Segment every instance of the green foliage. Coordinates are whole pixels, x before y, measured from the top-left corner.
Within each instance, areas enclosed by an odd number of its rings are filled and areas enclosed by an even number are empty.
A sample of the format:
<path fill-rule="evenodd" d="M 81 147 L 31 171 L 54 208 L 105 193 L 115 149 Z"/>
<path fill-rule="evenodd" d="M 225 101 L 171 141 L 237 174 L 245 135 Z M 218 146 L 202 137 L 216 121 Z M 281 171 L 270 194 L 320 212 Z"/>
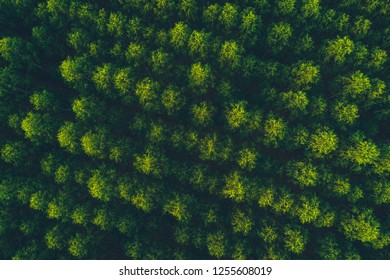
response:
<path fill-rule="evenodd" d="M 299 205 L 297 207 L 295 211 L 295 213 L 298 217 L 302 224 L 313 222 L 316 220 L 320 213 L 319 205 L 319 201 L 317 197 L 309 198 L 303 196 L 300 199 Z"/>
<path fill-rule="evenodd" d="M 191 67 L 189 75 L 189 82 L 190 86 L 194 88 L 197 94 L 198 93 L 203 94 L 207 92 L 208 87 L 213 84 L 214 80 L 214 76 L 212 74 L 210 66 L 207 64 L 203 65 L 202 63 L 196 63 L 191 66 Z"/>
<path fill-rule="evenodd" d="M 180 222 L 188 220 L 190 217 L 190 215 L 188 211 L 188 207 L 184 201 L 178 196 L 174 199 L 170 200 L 165 204 L 163 208 L 164 212 L 168 213 L 174 217 Z"/>
<path fill-rule="evenodd" d="M 307 237 L 299 228 L 295 229 L 290 228 L 286 227 L 284 231 L 284 241 L 286 249 L 291 252 L 295 254 L 299 254 L 302 253 L 306 245 L 307 241 Z"/>
<path fill-rule="evenodd" d="M 82 148 L 85 153 L 86 154 L 92 157 L 100 158 L 101 159 L 105 157 L 106 155 L 106 133 L 103 129 L 99 129 L 95 132 L 89 131 L 81 137 L 81 144 Z"/>
<path fill-rule="evenodd" d="M 237 68 L 240 64 L 241 60 L 241 52 L 240 48 L 235 41 L 225 41 L 222 46 L 219 57 L 219 61 L 220 61 L 222 67 L 227 67 L 232 70 Z"/>
<path fill-rule="evenodd" d="M 295 92 L 289 91 L 290 92 L 285 92 L 281 94 L 281 98 L 286 107 L 287 108 L 293 112 L 304 112 L 309 102 L 305 92 L 299 91 Z"/>
<path fill-rule="evenodd" d="M 185 99 L 179 91 L 173 88 L 169 87 L 162 93 L 161 98 L 161 102 L 165 109 L 169 115 L 173 114 L 181 109 L 184 104 L 185 100 Z"/>
<path fill-rule="evenodd" d="M 222 24 L 226 30 L 230 30 L 234 27 L 236 26 L 238 19 L 238 13 L 237 8 L 233 5 L 229 3 L 225 3 L 225 4 L 222 8 L 221 12 L 218 19 Z"/>
<path fill-rule="evenodd" d="M 191 34 L 188 41 L 188 45 L 189 53 L 194 57 L 198 56 L 201 58 L 205 58 L 207 54 L 209 47 L 209 34 L 204 32 L 205 31 L 200 31 L 194 30 Z"/>
<path fill-rule="evenodd" d="M 166 167 L 165 165 L 164 167 L 164 158 L 157 152 L 150 148 L 147 148 L 145 152 L 143 154 L 135 156 L 134 167 L 135 167 L 137 171 L 146 175 L 152 175 L 158 177 L 159 177 L 163 174 Z"/>
<path fill-rule="evenodd" d="M 72 106 L 72 110 L 78 119 L 85 121 L 86 120 L 91 120 L 99 116 L 102 112 L 102 104 L 97 98 L 93 97 L 82 97 L 74 100 Z"/>
<path fill-rule="evenodd" d="M 344 153 L 344 157 L 349 161 L 354 164 L 359 165 L 365 165 L 374 163 L 375 160 L 379 157 L 380 153 L 380 152 L 375 144 L 371 141 L 359 141 L 359 142 L 355 144 L 355 145 L 348 148 Z"/>
<path fill-rule="evenodd" d="M 265 138 L 264 140 L 266 144 L 270 145 L 277 146 L 280 141 L 284 139 L 286 131 L 286 126 L 282 119 L 280 118 L 276 118 L 271 115 L 270 115 L 268 119 L 265 121 L 264 128 L 264 134 Z"/>
<path fill-rule="evenodd" d="M 222 191 L 223 195 L 227 198 L 231 199 L 237 202 L 241 202 L 244 200 L 245 196 L 246 189 L 245 184 L 242 177 L 241 176 L 238 172 L 233 172 L 225 178 L 225 185 Z"/>
<path fill-rule="evenodd" d="M 34 94 L 30 96 L 30 103 L 34 106 L 35 110 L 42 111 L 46 111 L 55 110 L 57 106 L 55 98 L 53 94 L 45 90 L 44 90 L 40 92 L 35 92 Z"/>
<path fill-rule="evenodd" d="M 242 233 L 243 235 L 247 235 L 251 230 L 253 226 L 253 222 L 251 220 L 245 213 L 240 210 L 238 210 L 234 212 L 231 223 L 233 228 L 233 232 L 238 233 Z"/>
<path fill-rule="evenodd" d="M 389 1 L 369 0 L 322 1 L 318 0 L 256 0 L 252 1 L 140 0 L 98 1 L 58 0 L 36 1 L 0 0 L 0 190 L 0 259 L 358 259 L 389 259 L 390 150 L 388 121 L 390 116 L 389 73 Z"/>
<path fill-rule="evenodd" d="M 313 66 L 312 63 L 301 63 L 300 65 L 293 68 L 291 72 L 292 74 L 292 80 L 295 85 L 299 88 L 304 88 L 308 86 L 317 82 L 319 78 L 319 67 L 317 66 Z"/>
<path fill-rule="evenodd" d="M 275 8 L 277 13 L 283 15 L 287 15 L 292 14 L 292 13 L 295 9 L 296 1 L 298 0 L 276 0 L 276 8 Z"/>
<path fill-rule="evenodd" d="M 87 256 L 88 250 L 87 246 L 88 242 L 88 241 L 85 237 L 80 234 L 76 234 L 75 236 L 71 238 L 68 242 L 68 250 L 71 255 L 80 259 L 86 256 Z"/>
<path fill-rule="evenodd" d="M 212 233 L 208 234 L 207 239 L 207 247 L 210 254 L 210 255 L 215 257 L 218 259 L 222 258 L 226 253 L 226 248 L 225 250 L 226 245 L 226 241 L 223 232 L 219 231 L 220 232 Z"/>
<path fill-rule="evenodd" d="M 108 91 L 111 87 L 112 79 L 112 68 L 110 64 L 106 64 L 101 67 L 97 67 L 96 71 L 93 75 L 93 80 L 97 89 L 103 92 L 104 92 Z"/>
<path fill-rule="evenodd" d="M 354 44 L 353 41 L 346 36 L 342 37 L 332 40 L 329 41 L 325 49 L 325 58 L 328 60 L 333 61 L 339 64 L 343 63 L 347 55 L 349 55 L 353 52 L 354 48 Z"/>
<path fill-rule="evenodd" d="M 301 12 L 304 18 L 305 17 L 316 17 L 319 15 L 320 9 L 320 0 L 303 0 L 302 2 Z"/>
<path fill-rule="evenodd" d="M 11 164 L 15 166 L 21 165 L 26 155 L 26 148 L 24 143 L 22 142 L 15 142 L 8 144 L 4 145 L 1 149 L 1 159 L 5 162 Z"/>
<path fill-rule="evenodd" d="M 318 179 L 318 173 L 316 167 L 311 164 L 312 163 L 298 162 L 293 162 L 295 163 L 291 163 L 291 165 L 288 171 L 288 174 L 294 183 L 301 187 L 308 187 L 315 186 Z"/>
<path fill-rule="evenodd" d="M 238 163 L 241 168 L 250 171 L 255 168 L 256 164 L 257 156 L 257 152 L 252 149 L 246 148 L 241 150 L 240 149 L 239 154 Z"/>
<path fill-rule="evenodd" d="M 358 106 L 355 104 L 350 104 L 340 101 L 342 102 L 338 102 L 334 108 L 333 115 L 337 122 L 341 123 L 339 124 L 344 124 L 349 125 L 353 124 L 355 121 L 359 116 L 358 110 Z"/>
<path fill-rule="evenodd" d="M 44 114 L 29 112 L 26 117 L 22 120 L 21 127 L 25 133 L 25 137 L 35 143 L 43 142 L 43 143 L 51 141 L 54 137 L 54 132 L 56 129 L 56 124 L 54 119 L 48 114 Z"/>
<path fill-rule="evenodd" d="M 225 112 L 225 114 L 228 124 L 231 129 L 237 129 L 243 126 L 248 120 L 248 113 L 246 110 L 246 103 L 242 101 L 231 105 Z"/>
<path fill-rule="evenodd" d="M 175 24 L 170 33 L 171 33 L 171 39 L 170 41 L 173 47 L 177 49 L 183 49 L 186 45 L 188 41 L 189 37 L 189 28 L 185 23 L 181 22 Z"/>
<path fill-rule="evenodd" d="M 309 146 L 314 156 L 319 158 L 323 157 L 336 150 L 338 145 L 338 139 L 336 134 L 332 131 L 328 129 L 324 129 L 326 130 L 317 130 L 316 133 L 311 136 L 309 142 Z"/>
<path fill-rule="evenodd" d="M 348 239 L 353 240 L 357 240 L 363 242 L 372 242 L 376 240 L 379 236 L 380 232 L 380 225 L 373 214 L 372 211 L 367 209 L 359 211 L 355 209 L 353 209 L 352 213 L 348 213 L 343 218 L 340 223 L 342 231 Z"/>
<path fill-rule="evenodd" d="M 112 197 L 114 194 L 113 192 L 114 188 L 113 181 L 115 178 L 115 174 L 113 170 L 93 170 L 92 175 L 89 179 L 87 185 L 91 196 L 95 198 L 106 202 L 110 201 Z"/>
<path fill-rule="evenodd" d="M 364 94 L 371 88 L 371 84 L 369 78 L 359 71 L 357 71 L 354 73 L 349 77 L 343 79 L 343 83 L 344 85 L 343 90 L 343 94 L 355 98 Z"/>
<path fill-rule="evenodd" d="M 139 98 L 139 102 L 141 106 L 142 106 L 147 110 L 151 110 L 156 108 L 157 106 L 157 102 L 159 86 L 157 82 L 153 81 L 150 78 L 146 78 L 136 84 L 136 86 L 135 95 Z"/>
<path fill-rule="evenodd" d="M 281 22 L 273 25 L 268 34 L 267 38 L 267 42 L 269 45 L 277 50 L 284 48 L 288 44 L 290 39 L 292 35 L 292 29 L 290 24 L 285 22 Z"/>
<path fill-rule="evenodd" d="M 212 105 L 209 104 L 205 102 L 201 102 L 198 106 L 198 104 L 193 105 L 192 110 L 194 121 L 197 124 L 204 126 L 210 124 L 213 118 L 213 114 L 215 110 Z"/>
<path fill-rule="evenodd" d="M 60 147 L 65 148 L 68 152 L 72 153 L 76 153 L 78 152 L 80 148 L 79 137 L 79 132 L 77 129 L 75 124 L 71 122 L 65 122 L 60 128 L 57 135 L 58 142 L 60 146 Z"/>

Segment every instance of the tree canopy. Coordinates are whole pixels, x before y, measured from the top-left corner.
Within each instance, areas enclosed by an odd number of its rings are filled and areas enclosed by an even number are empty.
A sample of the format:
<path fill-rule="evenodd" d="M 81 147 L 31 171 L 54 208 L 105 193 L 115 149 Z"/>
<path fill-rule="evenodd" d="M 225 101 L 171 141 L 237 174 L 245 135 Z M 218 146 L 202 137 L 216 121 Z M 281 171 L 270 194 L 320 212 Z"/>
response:
<path fill-rule="evenodd" d="M 390 259 L 390 85 L 390 4 L 388 0 L 255 0 L 251 1 L 175 0 L 123 0 L 103 1 L 81 0 L 7 0 L 0 3 L 0 259 Z"/>

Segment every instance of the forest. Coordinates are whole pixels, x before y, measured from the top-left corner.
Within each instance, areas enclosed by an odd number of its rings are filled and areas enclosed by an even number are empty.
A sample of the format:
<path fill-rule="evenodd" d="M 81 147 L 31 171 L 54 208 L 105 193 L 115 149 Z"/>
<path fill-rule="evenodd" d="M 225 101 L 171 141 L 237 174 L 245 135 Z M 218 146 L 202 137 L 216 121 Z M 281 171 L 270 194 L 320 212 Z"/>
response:
<path fill-rule="evenodd" d="M 390 259 L 390 0 L 102 0 L 0 0 L 0 259 L 16 260 L 23 259 L 249 259 L 285 260 Z"/>

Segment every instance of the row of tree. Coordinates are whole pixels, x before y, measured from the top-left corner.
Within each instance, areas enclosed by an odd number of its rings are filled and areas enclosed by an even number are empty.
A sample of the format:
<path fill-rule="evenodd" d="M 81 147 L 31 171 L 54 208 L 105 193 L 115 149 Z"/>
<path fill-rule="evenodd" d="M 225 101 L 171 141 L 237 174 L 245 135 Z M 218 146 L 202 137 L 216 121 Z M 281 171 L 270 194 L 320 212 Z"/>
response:
<path fill-rule="evenodd" d="M 43 0 L 0 1 L 0 193 L 0 259 L 7 259 L 283 259 L 388 259 L 390 255 L 390 149 L 389 140 L 390 96 L 389 92 L 390 2 L 374 0 L 345 0 L 336 2 L 324 0 L 247 0 L 243 1 L 153 0 L 82 1 L 78 0 Z"/>

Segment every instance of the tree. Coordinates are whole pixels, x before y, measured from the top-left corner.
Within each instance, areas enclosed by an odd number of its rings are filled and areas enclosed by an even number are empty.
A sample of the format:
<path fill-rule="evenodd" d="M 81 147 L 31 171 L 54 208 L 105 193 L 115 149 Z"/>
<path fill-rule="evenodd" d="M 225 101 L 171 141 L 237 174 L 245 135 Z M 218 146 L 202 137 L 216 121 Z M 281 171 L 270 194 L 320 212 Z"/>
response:
<path fill-rule="evenodd" d="M 305 111 L 306 108 L 309 102 L 305 92 L 299 91 L 295 92 L 291 91 L 287 92 L 282 92 L 281 97 L 282 101 L 286 108 L 290 110 L 294 113 L 298 114 Z"/>
<path fill-rule="evenodd" d="M 125 100 L 131 100 L 130 97 L 130 90 L 133 88 L 134 82 L 133 78 L 131 76 L 132 73 L 131 68 L 125 68 L 117 71 L 116 72 L 113 78 L 114 87 L 119 91 L 121 95 L 125 97 Z"/>
<path fill-rule="evenodd" d="M 197 104 L 193 105 L 192 110 L 193 118 L 195 123 L 200 125 L 202 126 L 206 126 L 210 124 L 212 122 L 215 109 L 212 105 L 204 101 L 199 104 Z"/>
<path fill-rule="evenodd" d="M 107 24 L 107 31 L 115 37 L 120 37 L 124 34 L 125 24 L 125 23 L 127 20 L 126 16 L 125 16 L 121 13 L 110 13 Z"/>
<path fill-rule="evenodd" d="M 76 116 L 76 118 L 81 120 L 83 121 L 87 121 L 96 120 L 103 117 L 104 115 L 103 116 L 104 103 L 95 97 L 91 96 L 93 97 L 81 97 L 77 99 L 74 100 L 72 104 L 72 110 Z"/>
<path fill-rule="evenodd" d="M 342 231 L 348 239 L 353 240 L 357 240 L 363 242 L 372 242 L 379 238 L 380 232 L 380 225 L 373 214 L 371 210 L 367 209 L 361 210 L 356 209 L 352 209 L 351 213 L 346 213 L 343 218 L 340 222 L 340 224 Z"/>
<path fill-rule="evenodd" d="M 249 8 L 247 8 L 242 12 L 241 16 L 241 20 L 240 31 L 244 39 L 248 41 L 248 44 L 253 45 L 256 43 L 258 37 L 257 32 L 259 31 L 261 24 L 261 20 L 260 16 L 257 15 L 253 9 Z"/>
<path fill-rule="evenodd" d="M 348 179 L 344 179 L 341 177 L 335 179 L 330 186 L 331 189 L 333 193 L 335 193 L 336 196 L 344 196 L 350 193 L 351 189 L 351 187 L 350 183 Z"/>
<path fill-rule="evenodd" d="M 245 197 L 246 189 L 244 178 L 236 171 L 235 171 L 231 173 L 225 178 L 225 185 L 222 191 L 222 193 L 225 197 L 233 200 L 236 202 L 240 202 L 244 201 Z"/>
<path fill-rule="evenodd" d="M 157 177 L 161 177 L 164 174 L 167 167 L 166 165 L 165 158 L 155 150 L 153 148 L 149 147 L 148 147 L 145 152 L 141 155 L 137 155 L 135 156 L 134 167 L 135 167 L 137 171 L 146 175 L 152 175 Z"/>
<path fill-rule="evenodd" d="M 92 157 L 96 157 L 97 158 L 102 159 L 107 156 L 107 132 L 103 129 L 99 128 L 95 131 L 89 131 L 82 136 L 81 141 L 81 145 L 85 153 L 86 154 Z"/>
<path fill-rule="evenodd" d="M 231 223 L 233 228 L 233 232 L 243 234 L 245 237 L 250 232 L 253 226 L 253 223 L 250 217 L 242 211 L 240 210 L 236 210 L 233 214 Z"/>
<path fill-rule="evenodd" d="M 92 176 L 89 179 L 87 185 L 90 193 L 93 198 L 106 202 L 110 201 L 115 195 L 115 184 L 114 184 L 116 177 L 115 171 L 107 169 L 101 168 L 102 169 L 97 169 L 92 172 Z"/>
<path fill-rule="evenodd" d="M 208 55 L 208 51 L 210 47 L 209 45 L 210 43 L 210 34 L 203 31 L 200 31 L 194 30 L 191 34 L 188 41 L 188 46 L 189 52 L 191 56 L 195 57 L 199 56 L 200 58 L 204 58 Z"/>
<path fill-rule="evenodd" d="M 315 84 L 319 79 L 319 67 L 317 66 L 313 66 L 311 62 L 307 63 L 302 63 L 294 67 L 291 72 L 292 76 L 292 81 L 297 88 L 308 89 L 311 84 Z"/>
<path fill-rule="evenodd" d="M 93 80 L 97 89 L 98 90 L 102 92 L 106 93 L 110 91 L 112 87 L 112 79 L 113 73 L 112 66 L 109 64 L 105 64 L 101 67 L 97 67 L 96 71 L 93 75 Z"/>
<path fill-rule="evenodd" d="M 157 50 L 152 52 L 151 64 L 152 66 L 153 71 L 157 74 L 161 74 L 166 73 L 167 69 L 169 72 L 170 66 L 171 64 L 172 66 L 171 60 L 171 56 L 160 48 L 160 49 Z"/>
<path fill-rule="evenodd" d="M 136 86 L 135 95 L 139 98 L 139 102 L 142 107 L 146 110 L 149 111 L 158 108 L 158 105 L 157 100 L 158 96 L 159 84 L 151 79 L 150 78 L 146 78 L 136 84 Z"/>
<path fill-rule="evenodd" d="M 80 130 L 78 130 L 76 125 L 72 122 L 65 122 L 60 128 L 58 131 L 57 137 L 60 147 L 64 148 L 69 152 L 75 154 L 80 152 L 80 146 L 81 148 L 79 141 L 81 135 L 80 134 Z"/>
<path fill-rule="evenodd" d="M 208 89 L 214 82 L 214 77 L 212 73 L 211 68 L 208 64 L 196 63 L 191 66 L 191 69 L 189 75 L 189 85 L 195 90 L 201 94 L 202 94 L 206 93 Z"/>
<path fill-rule="evenodd" d="M 187 203 L 185 202 L 186 198 L 181 198 L 177 195 L 174 199 L 170 200 L 163 206 L 164 212 L 171 214 L 173 216 L 180 222 L 188 221 L 189 220 L 191 216 L 189 213 Z"/>
<path fill-rule="evenodd" d="M 218 18 L 218 16 L 220 13 L 221 7 L 217 4 L 213 4 L 204 9 L 203 14 L 204 21 L 210 24 L 215 23 Z"/>
<path fill-rule="evenodd" d="M 216 134 L 215 133 L 213 134 L 209 134 L 204 137 L 205 138 L 200 139 L 199 144 L 200 159 L 205 160 L 216 160 L 218 157 L 218 139 Z"/>
<path fill-rule="evenodd" d="M 22 120 L 21 127 L 25 133 L 25 137 L 31 141 L 36 144 L 45 143 L 51 142 L 54 138 L 55 133 L 57 125 L 55 119 L 50 115 L 46 113 L 44 114 L 32 112 L 29 112 L 26 117 Z"/>
<path fill-rule="evenodd" d="M 294 200 L 293 196 L 286 188 L 282 188 L 279 192 L 276 198 L 271 206 L 276 213 L 279 214 L 284 214 L 289 213 L 292 208 L 293 204 L 294 204 Z"/>
<path fill-rule="evenodd" d="M 300 199 L 299 204 L 296 208 L 294 212 L 295 215 L 297 215 L 302 224 L 315 222 L 314 221 L 316 220 L 320 213 L 319 205 L 320 205 L 319 199 L 316 197 L 312 197 L 310 198 L 303 196 Z"/>
<path fill-rule="evenodd" d="M 225 41 L 222 46 L 219 57 L 219 61 L 221 65 L 222 69 L 224 67 L 228 67 L 228 69 L 233 70 L 239 67 L 239 66 L 241 62 L 241 54 L 240 54 L 242 51 L 238 45 L 235 41 Z"/>
<path fill-rule="evenodd" d="M 268 33 L 267 39 L 267 43 L 273 48 L 276 50 L 280 50 L 287 46 L 292 35 L 292 29 L 289 23 L 283 22 L 281 22 L 277 24 L 274 24 Z"/>
<path fill-rule="evenodd" d="M 54 94 L 46 90 L 44 90 L 40 92 L 33 92 L 35 93 L 30 96 L 30 103 L 33 105 L 35 110 L 42 111 L 47 111 L 56 110 L 58 107 L 58 103 L 56 99 L 55 98 Z"/>
<path fill-rule="evenodd" d="M 320 10 L 320 0 L 303 0 L 302 2 L 301 12 L 303 16 L 303 17 L 307 18 L 308 17 L 318 17 Z"/>
<path fill-rule="evenodd" d="M 342 64 L 345 60 L 347 55 L 350 55 L 353 51 L 355 46 L 353 41 L 346 36 L 342 37 L 339 37 L 336 39 L 328 41 L 325 50 L 325 59 L 329 61 L 333 61 L 338 64 Z"/>
<path fill-rule="evenodd" d="M 26 155 L 27 157 L 26 149 L 26 145 L 21 141 L 17 141 L 19 142 L 8 143 L 10 144 L 5 144 L 1 149 L 1 159 L 5 162 L 11 164 L 15 166 L 20 166 L 25 160 Z"/>
<path fill-rule="evenodd" d="M 176 89 L 173 87 L 169 87 L 162 93 L 161 98 L 161 103 L 169 115 L 171 115 L 179 111 L 184 106 L 185 102 L 185 98 L 178 89 Z"/>
<path fill-rule="evenodd" d="M 359 71 L 356 71 L 348 77 L 342 79 L 343 89 L 343 94 L 346 96 L 351 96 L 352 98 L 356 98 L 367 93 L 370 88 L 371 88 L 371 84 L 369 78 Z"/>
<path fill-rule="evenodd" d="M 301 228 L 297 228 L 295 229 L 288 226 L 284 229 L 284 241 L 286 249 L 291 252 L 295 254 L 299 254 L 303 252 L 307 242 L 307 237 L 305 233 L 303 232 Z"/>
<path fill-rule="evenodd" d="M 47 247 L 52 250 L 60 250 L 66 247 L 66 240 L 64 234 L 64 229 L 58 226 L 55 226 L 49 231 L 45 234 L 45 239 Z"/>
<path fill-rule="evenodd" d="M 68 250 L 70 254 L 80 259 L 86 257 L 88 253 L 88 242 L 89 244 L 87 237 L 80 235 L 82 234 L 77 233 L 77 234 L 70 239 L 69 238 L 68 245 Z"/>
<path fill-rule="evenodd" d="M 170 42 L 175 49 L 184 49 L 184 48 L 187 44 L 190 34 L 190 30 L 187 24 L 186 24 L 182 22 L 177 22 L 170 32 L 171 36 Z"/>
<path fill-rule="evenodd" d="M 260 207 L 263 207 L 272 206 L 276 196 L 276 190 L 274 186 L 269 186 L 271 187 L 261 187 L 261 189 L 259 192 L 259 196 L 258 203 Z"/>
<path fill-rule="evenodd" d="M 374 202 L 379 205 L 383 204 L 387 204 L 390 203 L 390 183 L 387 183 L 386 181 L 384 182 L 373 182 L 373 190 Z"/>
<path fill-rule="evenodd" d="M 320 248 L 318 251 L 318 253 L 321 259 L 328 260 L 336 260 L 341 258 L 341 251 L 336 239 L 333 235 L 328 235 L 321 239 L 320 244 Z"/>
<path fill-rule="evenodd" d="M 358 18 L 355 22 L 352 32 L 360 38 L 365 37 L 369 31 L 371 26 L 371 21 L 362 17 L 358 17 Z"/>
<path fill-rule="evenodd" d="M 288 173 L 289 176 L 295 184 L 303 188 L 304 187 L 308 187 L 315 186 L 317 182 L 318 178 L 318 175 L 317 168 L 310 163 L 300 162 L 293 162 L 290 166 Z"/>
<path fill-rule="evenodd" d="M 232 3 L 225 3 L 225 4 L 222 8 L 221 12 L 218 19 L 222 24 L 223 25 L 225 30 L 229 31 L 232 30 L 233 27 L 236 27 L 238 19 L 238 12 L 236 6 L 231 4 Z"/>
<path fill-rule="evenodd" d="M 264 135 L 265 137 L 264 142 L 268 145 L 277 146 L 280 141 L 284 139 L 286 131 L 286 126 L 282 119 L 280 118 L 276 118 L 272 115 L 269 115 L 267 119 L 264 124 Z"/>
<path fill-rule="evenodd" d="M 85 77 L 86 66 L 84 65 L 86 62 L 86 58 L 84 57 L 78 57 L 74 58 L 68 57 L 61 63 L 60 68 L 61 76 L 65 81 L 78 88 L 82 88 L 85 87 L 85 83 L 83 81 L 84 75 Z"/>
<path fill-rule="evenodd" d="M 388 56 L 386 51 L 377 47 L 373 49 L 370 57 L 371 59 L 368 65 L 373 68 L 378 70 L 382 69 L 383 66 L 387 60 L 387 58 Z"/>
<path fill-rule="evenodd" d="M 248 120 L 249 116 L 248 112 L 246 110 L 246 102 L 242 101 L 238 102 L 230 105 L 225 111 L 225 116 L 227 120 L 229 127 L 230 128 L 234 130 L 244 126 Z"/>
<path fill-rule="evenodd" d="M 276 5 L 275 9 L 277 14 L 286 15 L 291 15 L 295 9 L 296 1 L 297 0 L 276 0 Z"/>
<path fill-rule="evenodd" d="M 349 161 L 353 164 L 360 166 L 365 166 L 365 165 L 374 163 L 377 158 L 379 157 L 380 153 L 380 152 L 377 148 L 377 147 L 372 141 L 366 140 L 362 140 L 357 143 L 353 146 L 350 146 L 343 154 L 345 159 Z"/>
<path fill-rule="evenodd" d="M 182 0 L 180 4 L 180 11 L 183 13 L 187 20 L 189 20 L 194 19 L 197 15 L 198 13 L 198 9 L 196 0 Z"/>
<path fill-rule="evenodd" d="M 128 47 L 125 54 L 126 58 L 126 60 L 130 63 L 134 64 L 134 66 L 138 66 L 144 57 L 145 53 L 145 49 L 144 46 L 141 45 L 133 42 L 131 42 Z"/>
<path fill-rule="evenodd" d="M 222 231 L 219 231 L 215 233 L 208 234 L 207 239 L 207 247 L 210 254 L 210 255 L 215 257 L 218 259 L 222 258 L 226 253 L 225 251 L 226 243 L 226 239 Z"/>
<path fill-rule="evenodd" d="M 245 169 L 249 171 L 253 170 L 256 166 L 257 156 L 258 153 L 255 150 L 247 148 L 246 148 L 239 150 L 239 155 L 238 162 L 239 166 L 243 169 Z"/>
<path fill-rule="evenodd" d="M 322 130 L 318 129 L 315 134 L 314 134 L 310 137 L 309 144 L 310 149 L 314 156 L 318 158 L 322 158 L 331 153 L 331 152 L 336 150 L 338 146 L 338 140 L 337 136 L 332 130 L 328 129 L 326 129 Z"/>
<path fill-rule="evenodd" d="M 359 116 L 359 112 L 358 107 L 356 104 L 349 104 L 345 102 L 342 101 L 338 101 L 333 110 L 333 114 L 332 114 L 338 123 L 342 124 L 349 125 L 355 124 L 354 123 Z"/>

